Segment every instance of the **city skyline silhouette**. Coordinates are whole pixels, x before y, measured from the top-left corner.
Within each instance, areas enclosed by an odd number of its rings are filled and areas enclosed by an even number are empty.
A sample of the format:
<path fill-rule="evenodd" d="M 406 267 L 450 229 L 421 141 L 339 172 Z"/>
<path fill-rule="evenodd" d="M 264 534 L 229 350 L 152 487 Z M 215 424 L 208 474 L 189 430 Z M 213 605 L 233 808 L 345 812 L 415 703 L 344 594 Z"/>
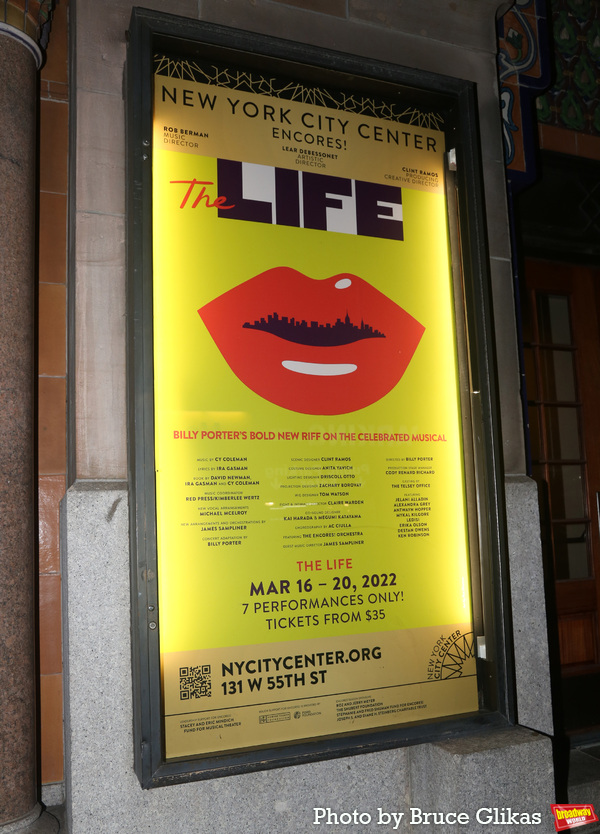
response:
<path fill-rule="evenodd" d="M 322 324 L 317 321 L 308 322 L 304 319 L 297 321 L 294 317 L 280 316 L 276 311 L 269 315 L 251 323 L 247 321 L 243 324 L 244 328 L 266 332 L 295 343 L 316 346 L 339 346 L 370 338 L 385 338 L 385 334 L 367 324 L 362 319 L 360 326 L 353 324 L 347 311 L 344 321 L 339 317 L 334 324 L 328 323 Z"/>

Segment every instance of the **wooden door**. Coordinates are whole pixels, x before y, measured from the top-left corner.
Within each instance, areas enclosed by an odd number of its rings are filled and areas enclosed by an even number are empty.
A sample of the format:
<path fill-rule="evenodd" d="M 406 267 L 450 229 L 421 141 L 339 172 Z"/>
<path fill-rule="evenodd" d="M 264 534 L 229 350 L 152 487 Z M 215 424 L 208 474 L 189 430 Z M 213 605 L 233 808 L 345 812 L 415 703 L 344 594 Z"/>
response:
<path fill-rule="evenodd" d="M 561 673 L 563 680 L 563 712 L 567 731 L 585 730 L 600 724 L 600 639 L 599 624 L 600 590 L 600 333 L 598 323 L 600 270 L 562 263 L 528 260 L 525 271 L 527 290 L 523 303 L 523 336 L 532 473 L 540 488 L 544 547 L 547 568 L 553 577 Z"/>

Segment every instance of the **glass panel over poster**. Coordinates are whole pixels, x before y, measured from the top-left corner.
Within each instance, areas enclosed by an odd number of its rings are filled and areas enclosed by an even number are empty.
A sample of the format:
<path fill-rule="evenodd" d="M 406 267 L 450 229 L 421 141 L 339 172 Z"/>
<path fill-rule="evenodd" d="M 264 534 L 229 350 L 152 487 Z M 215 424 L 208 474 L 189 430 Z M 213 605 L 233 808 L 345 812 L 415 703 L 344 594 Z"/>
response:
<path fill-rule="evenodd" d="M 153 165 L 153 322 L 157 553 L 165 759 L 197 756 L 372 729 L 475 711 L 478 707 L 472 616 L 461 415 L 446 190 L 444 133 L 434 114 L 408 111 L 386 100 L 344 93 L 228 66 L 155 56 Z"/>

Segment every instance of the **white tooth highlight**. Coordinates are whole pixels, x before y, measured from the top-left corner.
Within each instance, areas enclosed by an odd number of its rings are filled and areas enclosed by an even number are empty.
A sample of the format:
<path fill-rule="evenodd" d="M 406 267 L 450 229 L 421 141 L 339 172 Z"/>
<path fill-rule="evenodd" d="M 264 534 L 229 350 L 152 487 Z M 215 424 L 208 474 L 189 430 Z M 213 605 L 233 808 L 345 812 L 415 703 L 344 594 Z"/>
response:
<path fill-rule="evenodd" d="M 338 363 L 334 364 L 320 363 L 313 363 L 289 360 L 285 360 L 281 363 L 286 369 L 296 373 L 318 376 L 338 376 L 350 374 L 357 370 L 357 365 L 350 363 Z"/>
<path fill-rule="evenodd" d="M 349 288 L 347 287 L 351 286 L 352 282 L 350 278 L 342 278 L 344 279 L 339 279 L 335 284 L 335 288 L 342 289 Z"/>

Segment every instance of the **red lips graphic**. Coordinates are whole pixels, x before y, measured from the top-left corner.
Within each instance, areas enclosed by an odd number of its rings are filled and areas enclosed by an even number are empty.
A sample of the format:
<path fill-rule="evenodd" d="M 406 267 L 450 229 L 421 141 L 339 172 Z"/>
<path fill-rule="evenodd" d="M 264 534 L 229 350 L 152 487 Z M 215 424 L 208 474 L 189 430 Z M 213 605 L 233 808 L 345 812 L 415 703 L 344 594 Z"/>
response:
<path fill-rule="evenodd" d="M 296 412 L 319 415 L 348 413 L 365 407 L 379 400 L 398 383 L 412 358 L 425 328 L 397 304 L 361 278 L 346 272 L 321 280 L 315 280 L 289 267 L 278 267 L 266 271 L 214 299 L 198 311 L 216 344 L 233 373 L 253 391 L 274 404 Z"/>

